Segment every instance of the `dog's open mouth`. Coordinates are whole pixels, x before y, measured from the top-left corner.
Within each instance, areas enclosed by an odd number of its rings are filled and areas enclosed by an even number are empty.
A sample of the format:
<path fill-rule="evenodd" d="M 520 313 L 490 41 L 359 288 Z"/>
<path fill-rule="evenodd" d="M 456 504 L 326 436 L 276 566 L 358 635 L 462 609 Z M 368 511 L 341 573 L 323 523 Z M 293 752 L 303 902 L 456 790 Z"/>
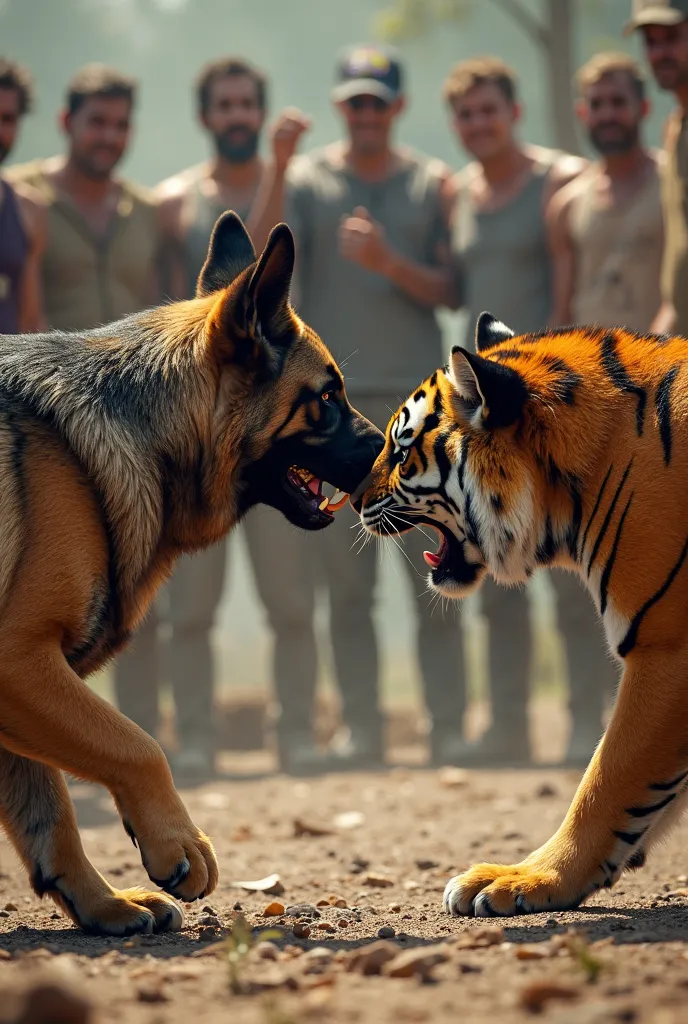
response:
<path fill-rule="evenodd" d="M 349 495 L 337 489 L 331 498 L 323 493 L 323 486 L 325 482 L 304 468 L 292 466 L 288 470 L 286 480 L 290 491 L 294 492 L 304 509 L 312 514 L 318 514 L 329 519 L 347 503 Z"/>

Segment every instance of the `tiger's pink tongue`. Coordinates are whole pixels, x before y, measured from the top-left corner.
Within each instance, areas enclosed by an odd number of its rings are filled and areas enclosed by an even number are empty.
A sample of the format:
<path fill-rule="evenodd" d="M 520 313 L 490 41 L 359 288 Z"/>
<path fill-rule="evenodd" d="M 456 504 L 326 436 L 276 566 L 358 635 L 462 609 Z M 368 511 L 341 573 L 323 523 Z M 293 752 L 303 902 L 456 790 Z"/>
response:
<path fill-rule="evenodd" d="M 427 551 L 423 551 L 423 557 L 427 564 L 432 568 L 437 568 L 441 561 L 441 557 L 437 554 L 433 552 Z"/>

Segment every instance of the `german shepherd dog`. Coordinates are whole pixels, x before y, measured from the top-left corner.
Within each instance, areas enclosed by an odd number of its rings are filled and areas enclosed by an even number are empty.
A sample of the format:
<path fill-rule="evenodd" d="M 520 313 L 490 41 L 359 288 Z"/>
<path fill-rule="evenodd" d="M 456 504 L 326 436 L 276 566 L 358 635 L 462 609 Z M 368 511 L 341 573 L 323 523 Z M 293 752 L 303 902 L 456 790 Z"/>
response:
<path fill-rule="evenodd" d="M 0 818 L 27 869 L 36 894 L 48 894 L 85 932 L 113 935 L 179 929 L 184 917 L 173 897 L 189 902 L 213 892 L 219 874 L 211 842 L 191 821 L 173 785 L 167 761 L 154 740 L 88 688 L 83 680 L 126 644 L 179 555 L 218 542 L 254 503 L 272 504 L 298 527 L 317 531 L 333 519 L 321 480 L 351 493 L 369 471 L 384 442 L 381 432 L 349 406 L 340 371 L 322 341 L 295 313 L 288 302 L 295 248 L 287 225 L 275 227 L 259 260 L 239 217 L 228 212 L 216 224 L 195 299 L 162 306 L 86 333 L 0 337 Z M 113 889 L 86 859 L 62 771 L 107 786 L 151 880 L 165 892 Z"/>

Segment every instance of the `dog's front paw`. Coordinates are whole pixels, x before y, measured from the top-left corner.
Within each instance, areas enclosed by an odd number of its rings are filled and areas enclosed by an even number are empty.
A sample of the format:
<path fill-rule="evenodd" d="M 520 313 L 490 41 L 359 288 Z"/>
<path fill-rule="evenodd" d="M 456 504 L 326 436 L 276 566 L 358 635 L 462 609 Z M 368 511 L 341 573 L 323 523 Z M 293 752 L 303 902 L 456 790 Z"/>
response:
<path fill-rule="evenodd" d="M 168 896 L 138 888 L 119 890 L 103 885 L 95 886 L 87 884 L 82 887 L 80 878 L 77 888 L 70 888 L 67 893 L 64 880 L 49 891 L 55 901 L 75 923 L 88 934 L 123 937 L 139 933 L 147 934 L 181 930 L 184 923 L 183 910 L 177 902 Z"/>
<path fill-rule="evenodd" d="M 575 908 L 588 893 L 568 884 L 559 873 L 550 869 L 539 869 L 537 864 L 524 863 L 515 865 L 480 864 L 451 879 L 445 888 L 443 902 L 445 911 L 455 916 L 468 916 L 485 917 L 508 916 L 545 911 L 568 910 Z"/>
<path fill-rule="evenodd" d="M 186 902 L 190 902 L 208 895 L 215 889 L 218 878 L 218 867 L 213 847 L 209 838 L 188 819 L 176 822 L 162 821 L 156 829 L 148 821 L 144 832 L 134 830 L 129 824 L 126 828 L 139 845 L 143 864 L 151 880 L 166 892 Z"/>

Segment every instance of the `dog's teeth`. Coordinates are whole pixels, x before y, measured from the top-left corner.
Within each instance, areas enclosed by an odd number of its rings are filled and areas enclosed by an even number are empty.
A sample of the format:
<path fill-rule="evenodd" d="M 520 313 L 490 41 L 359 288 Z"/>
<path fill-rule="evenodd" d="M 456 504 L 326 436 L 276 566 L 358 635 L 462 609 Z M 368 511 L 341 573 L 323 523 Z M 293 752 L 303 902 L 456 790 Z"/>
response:
<path fill-rule="evenodd" d="M 338 489 L 334 496 L 330 500 L 330 505 L 329 510 L 332 512 L 336 512 L 345 505 L 349 498 L 349 494 Z"/>
<path fill-rule="evenodd" d="M 320 511 L 324 511 L 327 508 L 329 503 L 329 498 L 325 497 L 318 507 Z"/>

